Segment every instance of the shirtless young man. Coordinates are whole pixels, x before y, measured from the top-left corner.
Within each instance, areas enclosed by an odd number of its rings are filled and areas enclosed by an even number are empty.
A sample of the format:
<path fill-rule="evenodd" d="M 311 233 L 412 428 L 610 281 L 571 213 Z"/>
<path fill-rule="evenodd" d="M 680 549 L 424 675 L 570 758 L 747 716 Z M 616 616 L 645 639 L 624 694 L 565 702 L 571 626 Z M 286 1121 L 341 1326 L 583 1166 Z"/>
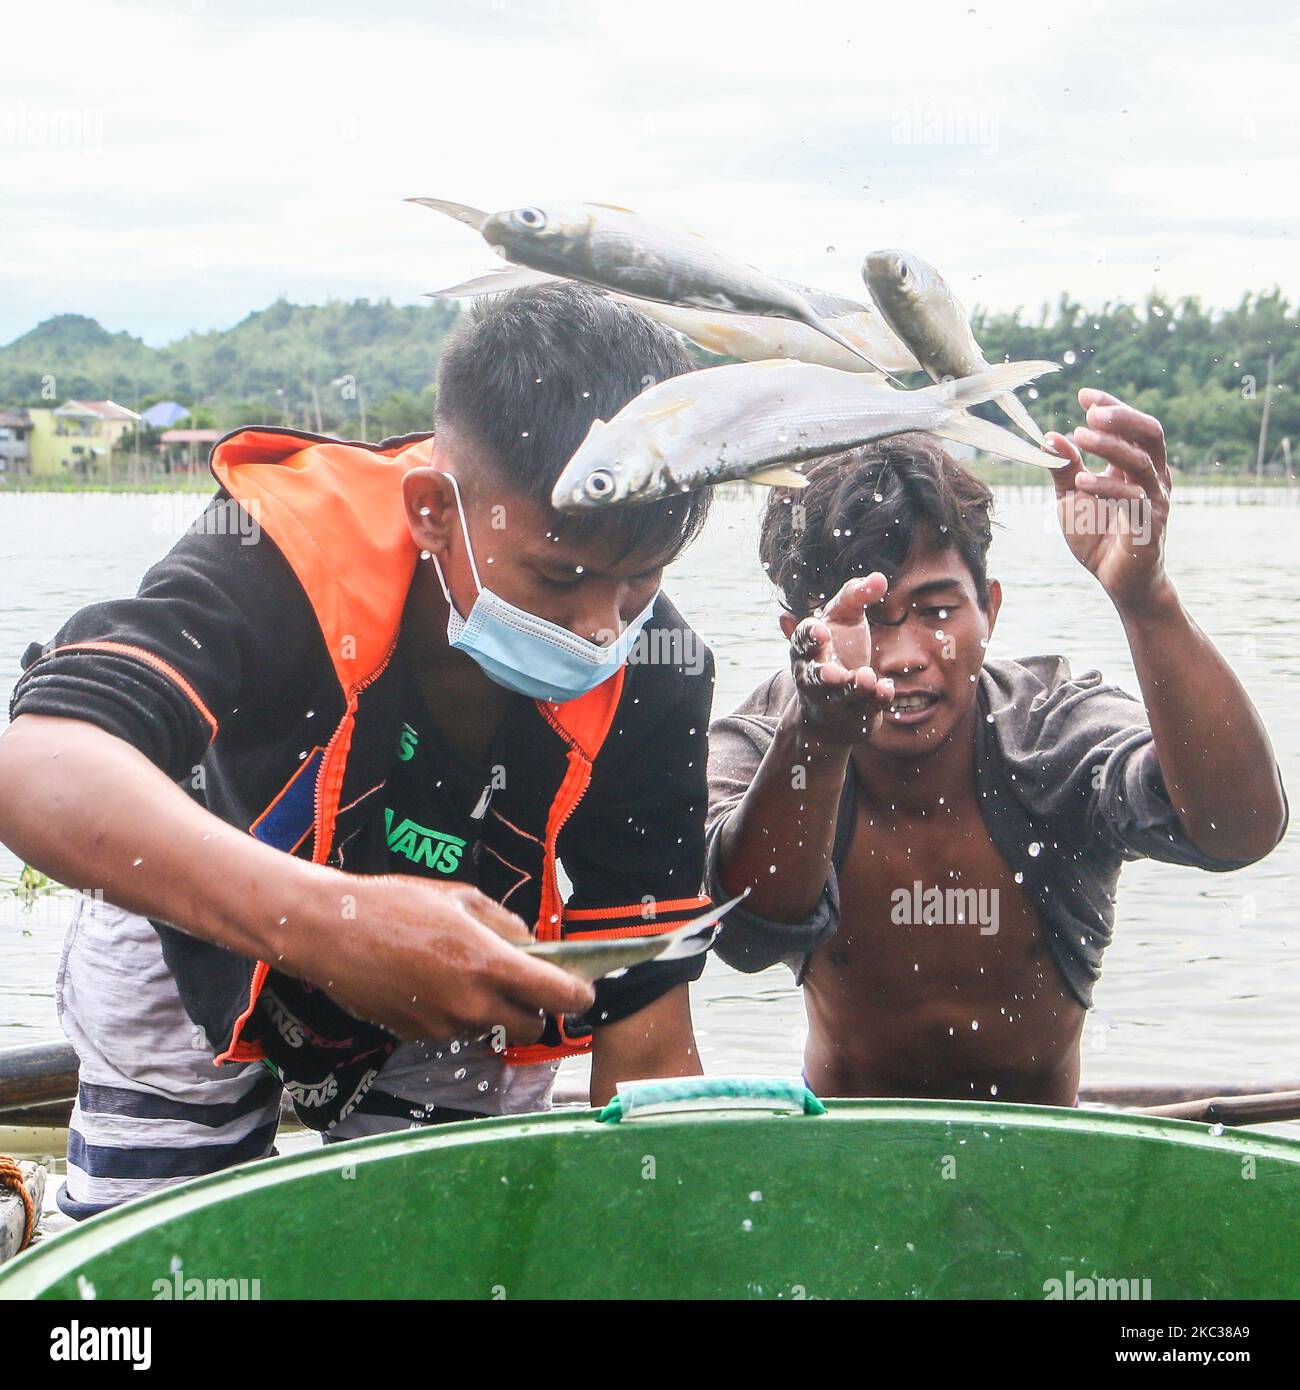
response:
<path fill-rule="evenodd" d="M 991 494 L 924 436 L 905 436 L 810 467 L 805 490 L 773 492 L 759 545 L 766 570 L 783 595 L 792 669 L 775 674 L 711 731 L 709 865 L 714 894 L 753 893 L 726 921 L 716 949 L 735 968 L 753 972 L 784 958 L 803 985 L 809 1025 L 807 1081 L 818 1094 L 923 1096 L 1071 1105 L 1077 1099 L 1081 1026 L 1113 927 L 1115 890 L 1122 861 L 1143 856 L 1223 872 L 1263 857 L 1279 842 L 1288 814 L 1277 768 L 1260 717 L 1224 659 L 1184 609 L 1163 562 L 1171 483 L 1160 424 L 1099 390 L 1082 390 L 1088 428 L 1048 440 L 1070 462 L 1053 476 L 1068 546 L 1114 602 L 1132 651 L 1143 703 L 1052 656 L 986 661 L 1003 593 L 986 572 Z M 1109 465 L 1102 474 L 1083 468 L 1081 448 Z"/>

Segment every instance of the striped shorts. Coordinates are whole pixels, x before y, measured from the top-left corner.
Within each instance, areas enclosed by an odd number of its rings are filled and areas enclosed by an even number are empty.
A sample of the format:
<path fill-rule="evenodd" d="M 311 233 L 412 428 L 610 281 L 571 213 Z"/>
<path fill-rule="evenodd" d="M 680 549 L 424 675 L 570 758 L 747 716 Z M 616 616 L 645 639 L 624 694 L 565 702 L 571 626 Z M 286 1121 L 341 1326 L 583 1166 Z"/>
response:
<path fill-rule="evenodd" d="M 60 1210 L 79 1220 L 133 1198 L 273 1153 L 283 1088 L 259 1063 L 215 1066 L 208 1038 L 185 1012 L 174 978 L 164 962 L 158 935 L 148 920 L 91 897 L 80 896 L 65 939 L 56 982 L 56 1001 L 63 1030 L 79 1056 L 80 1079 L 69 1132 L 67 1179 L 56 1195 Z M 334 1142 L 476 1115 L 516 1114 L 550 1108 L 555 1064 L 510 1067 L 484 1043 L 436 1042 L 400 1042 L 362 1106 L 323 1137 Z M 413 1113 L 423 1106 L 432 1113 L 420 1120 Z"/>
<path fill-rule="evenodd" d="M 63 1030 L 79 1056 L 80 1078 L 69 1131 L 67 1178 L 56 1197 L 63 1212 L 79 1220 L 132 1198 L 272 1153 L 279 1117 L 281 1084 L 259 1064 L 216 1067 L 206 1035 L 187 1017 L 173 977 L 164 963 L 158 935 L 148 920 L 88 896 L 80 896 L 65 938 L 56 984 L 56 1002 Z"/>

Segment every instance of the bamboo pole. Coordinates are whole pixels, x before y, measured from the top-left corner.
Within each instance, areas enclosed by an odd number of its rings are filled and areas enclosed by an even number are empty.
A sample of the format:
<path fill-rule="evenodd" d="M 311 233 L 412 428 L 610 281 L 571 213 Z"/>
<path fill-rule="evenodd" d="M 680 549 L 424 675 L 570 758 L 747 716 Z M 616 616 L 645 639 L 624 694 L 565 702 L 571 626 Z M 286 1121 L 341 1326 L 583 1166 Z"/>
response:
<path fill-rule="evenodd" d="M 1266 383 L 1257 450 L 1256 477 L 1257 483 L 1263 482 L 1265 454 L 1269 417 L 1270 415 L 1274 373 L 1274 354 L 1270 353 L 1268 358 Z"/>

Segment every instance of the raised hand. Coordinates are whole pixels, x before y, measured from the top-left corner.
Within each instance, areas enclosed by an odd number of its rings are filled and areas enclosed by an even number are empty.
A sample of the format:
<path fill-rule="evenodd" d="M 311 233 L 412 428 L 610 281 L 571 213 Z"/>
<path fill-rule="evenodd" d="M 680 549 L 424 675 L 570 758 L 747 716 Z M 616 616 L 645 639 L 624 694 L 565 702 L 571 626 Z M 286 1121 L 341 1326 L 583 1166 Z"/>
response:
<path fill-rule="evenodd" d="M 886 578 L 879 572 L 846 582 L 820 613 L 800 621 L 791 634 L 790 657 L 804 727 L 823 741 L 850 744 L 867 740 L 878 727 L 895 693 L 892 679 L 878 680 L 870 664 L 872 645 L 866 610 L 882 600 L 888 588 Z"/>
<path fill-rule="evenodd" d="M 1052 474 L 1056 490 L 1058 517 L 1071 552 L 1099 581 L 1119 610 L 1137 612 L 1168 596 L 1170 585 L 1164 563 L 1164 543 L 1172 484 L 1160 421 L 1131 407 L 1098 388 L 1082 388 L 1077 396 L 1086 413 L 1087 426 L 1075 430 L 1072 438 L 1053 432 L 1046 437 L 1050 448 L 1070 461 Z M 1105 470 L 1096 474 L 1083 465 L 1084 451 L 1108 463 Z"/>

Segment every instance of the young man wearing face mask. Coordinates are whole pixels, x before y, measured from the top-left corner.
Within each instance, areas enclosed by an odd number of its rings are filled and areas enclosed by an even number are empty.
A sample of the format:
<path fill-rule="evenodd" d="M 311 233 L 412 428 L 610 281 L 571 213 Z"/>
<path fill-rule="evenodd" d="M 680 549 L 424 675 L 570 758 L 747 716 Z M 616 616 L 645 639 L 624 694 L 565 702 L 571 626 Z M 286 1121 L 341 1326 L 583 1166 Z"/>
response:
<path fill-rule="evenodd" d="M 726 962 L 749 972 L 785 960 L 802 985 L 809 1026 L 804 1065 L 810 1085 L 821 1095 L 937 1097 L 1073 1105 L 1078 1091 L 1080 1032 L 1114 923 L 1115 894 L 1122 862 L 1141 857 L 1225 872 L 1269 853 L 1285 830 L 1286 808 L 1277 767 L 1259 716 L 1228 665 L 1183 608 L 1162 559 L 1171 485 L 1160 423 L 1096 389 L 1080 391 L 1088 428 L 1047 438 L 1068 463 L 1053 474 L 1063 529 L 1073 554 L 1102 584 L 1126 629 L 1143 703 L 1057 656 L 986 658 L 1004 593 L 986 569 L 993 495 L 926 436 L 904 436 L 808 466 L 805 490 L 771 495 L 760 545 L 765 569 L 782 594 L 789 663 L 711 731 L 709 864 L 715 892 L 753 892 L 724 922 L 716 948 Z M 1110 465 L 1103 474 L 1083 468 L 1080 446 Z"/>
<path fill-rule="evenodd" d="M 545 1105 L 558 1058 L 591 1051 L 593 1101 L 604 1101 L 619 1078 L 698 1072 L 686 989 L 703 960 L 646 965 L 595 988 L 516 950 L 511 941 L 664 932 L 702 910 L 706 735 L 713 661 L 659 589 L 663 568 L 699 531 L 708 502 L 699 494 L 584 522 L 551 512 L 549 488 L 595 418 L 608 417 L 645 385 L 691 367 L 676 338 L 640 315 L 586 288 L 557 284 L 489 300 L 458 329 L 440 357 L 436 432 L 369 447 L 270 429 L 238 431 L 215 446 L 212 467 L 222 489 L 201 520 L 147 576 L 135 599 L 91 605 L 27 655 L 0 750 L 0 838 L 27 861 L 86 892 L 67 940 L 57 991 L 62 1021 L 82 1060 L 62 1206 L 74 1216 L 271 1151 L 282 1085 L 305 1122 L 333 1137 Z"/>

